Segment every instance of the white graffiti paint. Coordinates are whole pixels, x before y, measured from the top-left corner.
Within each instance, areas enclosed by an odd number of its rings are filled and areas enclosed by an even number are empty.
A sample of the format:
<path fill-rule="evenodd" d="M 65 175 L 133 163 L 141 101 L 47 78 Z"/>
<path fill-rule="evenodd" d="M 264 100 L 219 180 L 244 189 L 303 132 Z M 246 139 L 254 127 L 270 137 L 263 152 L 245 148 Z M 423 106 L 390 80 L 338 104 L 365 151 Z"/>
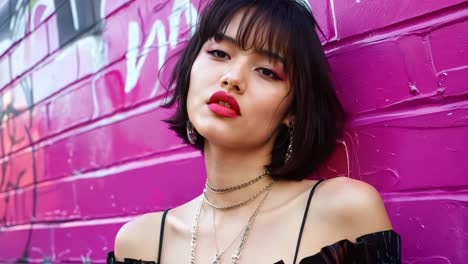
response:
<path fill-rule="evenodd" d="M 168 19 L 169 23 L 169 37 L 168 37 L 164 23 L 160 20 L 156 20 L 153 24 L 149 33 L 142 47 L 139 47 L 140 39 L 140 24 L 136 21 L 129 21 L 128 44 L 126 56 L 127 73 L 124 91 L 129 94 L 134 88 L 141 74 L 141 71 L 148 55 L 154 46 L 158 47 L 158 71 L 164 65 L 169 47 L 172 49 L 177 45 L 180 31 L 180 27 L 182 17 L 185 17 L 187 25 L 190 25 L 191 30 L 191 34 L 193 34 L 195 24 L 197 20 L 198 16 L 197 12 L 193 4 L 188 0 L 175 0 L 170 15 Z M 158 81 L 152 93 L 155 94 L 158 88 Z M 154 42 L 157 36 L 157 43 Z"/>
<path fill-rule="evenodd" d="M 136 84 L 140 75 L 141 70 L 148 54 L 142 54 L 139 50 L 138 45 L 140 41 L 140 25 L 136 21 L 131 21 L 128 27 L 128 44 L 126 57 L 127 63 L 127 78 L 125 81 L 125 92 L 128 93 L 132 91 Z M 156 33 L 155 31 L 151 31 L 146 40 L 143 50 L 145 50 L 145 47 L 152 44 Z"/>
<path fill-rule="evenodd" d="M 29 20 L 30 26 L 29 24 L 30 29 L 34 29 L 35 28 L 41 23 L 50 15 L 55 12 L 55 4 L 53 0 L 37 0 L 32 4 L 30 8 L 31 8 L 30 15 L 31 13 L 31 19 Z M 35 17 L 39 15 L 41 17 Z"/>
<path fill-rule="evenodd" d="M 80 30 L 79 29 L 79 20 L 78 13 L 76 7 L 76 0 L 70 0 L 70 4 L 71 8 L 72 16 L 73 25 L 76 31 Z"/>
<path fill-rule="evenodd" d="M 28 18 L 28 5 L 24 5 L 22 1 L 17 1 L 14 11 L 14 15 L 10 21 L 10 30 L 13 42 L 20 39 L 24 37 L 26 33 L 26 22 Z"/>
<path fill-rule="evenodd" d="M 191 26 L 191 34 L 192 36 L 195 30 L 195 25 L 198 18 L 197 12 L 194 6 L 190 1 L 184 0 L 175 0 L 173 8 L 171 14 L 169 18 L 170 24 L 170 44 L 172 49 L 177 45 L 178 37 L 180 29 L 180 24 L 182 16 L 185 15 L 186 23 Z"/>

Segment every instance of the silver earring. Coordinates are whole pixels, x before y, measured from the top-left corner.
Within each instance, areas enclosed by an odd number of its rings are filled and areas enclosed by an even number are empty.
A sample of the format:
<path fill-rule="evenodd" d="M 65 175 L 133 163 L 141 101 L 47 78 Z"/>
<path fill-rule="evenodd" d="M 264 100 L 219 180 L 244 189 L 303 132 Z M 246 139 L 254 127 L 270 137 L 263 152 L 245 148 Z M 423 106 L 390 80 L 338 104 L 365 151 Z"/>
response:
<path fill-rule="evenodd" d="M 289 140 L 289 144 L 286 152 L 285 159 L 285 163 L 287 163 L 290 159 L 293 153 L 293 148 L 292 148 L 294 133 L 294 125 L 292 125 L 289 129 L 289 135 L 290 139 Z"/>
<path fill-rule="evenodd" d="M 196 143 L 197 137 L 197 131 L 196 133 L 195 129 L 190 121 L 191 120 L 187 120 L 186 124 L 187 136 L 188 139 L 191 144 L 194 145 Z"/>

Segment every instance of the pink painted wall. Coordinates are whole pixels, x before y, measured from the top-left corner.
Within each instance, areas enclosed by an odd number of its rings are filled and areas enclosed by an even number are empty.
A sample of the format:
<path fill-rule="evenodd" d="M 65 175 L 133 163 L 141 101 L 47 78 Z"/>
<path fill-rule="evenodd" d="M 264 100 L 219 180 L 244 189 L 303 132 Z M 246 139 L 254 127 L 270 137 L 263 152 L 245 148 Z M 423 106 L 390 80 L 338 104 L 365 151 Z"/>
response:
<path fill-rule="evenodd" d="M 106 252 L 112 250 L 115 233 L 123 223 L 142 213 L 176 206 L 189 200 L 202 190 L 204 169 L 200 154 L 177 139 L 161 121 L 169 112 L 158 107 L 165 94 L 158 81 L 158 70 L 166 59 L 183 45 L 178 45 L 190 35 L 190 26 L 197 20 L 199 1 L 179 0 L 111 0 L 0 0 L 0 153 L 2 164 L 0 172 L 0 262 L 26 261 L 44 263 L 57 262 L 103 263 Z M 381 192 L 395 229 L 403 236 L 403 263 L 468 263 L 468 4 L 463 0 L 419 1 L 322 0 L 313 2 L 313 10 L 325 35 L 322 39 L 330 61 L 339 96 L 351 118 L 343 143 L 322 172 L 327 178 L 342 173 L 371 183 Z M 162 72 L 161 79 L 167 80 L 167 72 Z"/>

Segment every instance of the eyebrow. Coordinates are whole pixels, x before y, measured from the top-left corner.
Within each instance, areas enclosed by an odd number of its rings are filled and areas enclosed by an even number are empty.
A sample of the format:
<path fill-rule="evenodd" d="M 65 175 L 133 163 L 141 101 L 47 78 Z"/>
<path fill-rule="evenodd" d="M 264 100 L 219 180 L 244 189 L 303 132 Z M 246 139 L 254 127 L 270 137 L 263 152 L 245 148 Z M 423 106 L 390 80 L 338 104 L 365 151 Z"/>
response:
<path fill-rule="evenodd" d="M 276 61 L 278 61 L 284 65 L 286 65 L 285 60 L 285 59 L 278 54 L 268 50 L 263 49 L 261 50 L 257 50 L 256 53 L 260 54 L 260 55 L 268 57 Z M 239 48 L 241 48 L 238 43 L 233 37 L 223 34 L 216 34 L 214 38 L 217 41 L 226 41 L 234 45 Z"/>

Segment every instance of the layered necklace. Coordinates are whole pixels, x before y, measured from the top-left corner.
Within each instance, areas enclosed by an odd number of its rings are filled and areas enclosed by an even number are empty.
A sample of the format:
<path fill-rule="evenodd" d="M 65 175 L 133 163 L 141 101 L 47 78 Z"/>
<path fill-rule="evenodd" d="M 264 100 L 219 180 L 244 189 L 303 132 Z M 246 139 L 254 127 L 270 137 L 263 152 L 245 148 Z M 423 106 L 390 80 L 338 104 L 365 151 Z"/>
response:
<path fill-rule="evenodd" d="M 264 170 L 260 175 L 253 179 L 245 183 L 240 184 L 236 186 L 225 188 L 215 188 L 210 185 L 207 180 L 205 187 L 209 189 L 211 191 L 217 193 L 226 193 L 242 189 L 251 185 L 257 182 L 263 178 L 268 174 L 268 170 Z"/>
<path fill-rule="evenodd" d="M 207 182 L 203 193 L 204 194 L 199 206 L 194 217 L 191 232 L 191 264 L 195 264 L 197 241 L 197 231 L 199 218 L 204 202 L 213 208 L 213 232 L 215 237 L 216 253 L 211 264 L 220 264 L 222 255 L 226 252 L 226 250 L 232 246 L 239 236 L 241 236 L 240 242 L 235 252 L 231 258 L 231 263 L 235 264 L 239 263 L 242 248 L 244 247 L 247 237 L 256 217 L 257 216 L 267 197 L 271 188 L 276 181 L 274 180 L 263 188 L 260 191 L 244 201 L 231 205 L 227 205 L 219 206 L 209 201 L 205 191 L 208 189 L 213 192 L 222 193 L 226 193 L 242 189 L 257 182 L 269 173 L 266 170 L 256 178 L 242 184 L 232 187 L 220 189 L 214 188 Z M 215 210 L 229 210 L 243 206 L 261 196 L 263 194 L 265 194 L 252 214 L 249 218 L 247 224 L 225 249 L 219 252 L 217 242 L 215 227 Z"/>

